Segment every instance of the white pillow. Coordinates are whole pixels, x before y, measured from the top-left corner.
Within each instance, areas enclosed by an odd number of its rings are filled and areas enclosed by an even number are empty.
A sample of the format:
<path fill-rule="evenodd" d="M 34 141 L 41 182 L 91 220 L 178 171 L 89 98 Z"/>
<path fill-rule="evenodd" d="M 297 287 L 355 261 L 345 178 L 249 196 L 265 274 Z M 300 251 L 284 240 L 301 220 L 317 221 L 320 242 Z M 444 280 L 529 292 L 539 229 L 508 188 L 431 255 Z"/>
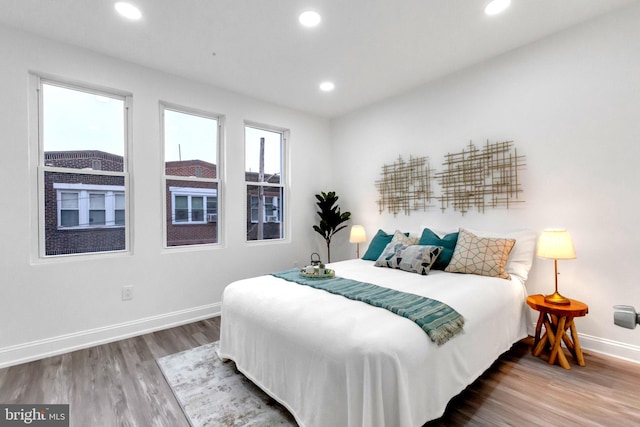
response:
<path fill-rule="evenodd" d="M 476 230 L 465 228 L 468 231 L 480 237 L 516 239 L 516 242 L 509 255 L 505 269 L 509 273 L 518 277 L 524 281 L 526 281 L 533 262 L 533 257 L 535 252 L 537 241 L 537 232 L 529 230 L 510 231 L 504 232 Z"/>

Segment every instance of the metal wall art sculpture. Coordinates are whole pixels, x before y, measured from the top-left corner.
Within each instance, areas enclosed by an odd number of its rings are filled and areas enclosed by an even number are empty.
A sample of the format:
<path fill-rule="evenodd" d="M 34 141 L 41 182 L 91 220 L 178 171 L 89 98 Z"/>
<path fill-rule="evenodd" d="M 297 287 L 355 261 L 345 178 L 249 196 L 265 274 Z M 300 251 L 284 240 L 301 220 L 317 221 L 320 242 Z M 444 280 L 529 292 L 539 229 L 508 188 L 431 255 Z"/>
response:
<path fill-rule="evenodd" d="M 471 141 L 467 148 L 457 153 L 448 153 L 445 157 L 444 170 L 433 174 L 428 162 L 428 157 L 410 157 L 407 163 L 400 157 L 392 164 L 383 165 L 380 180 L 375 182 L 380 196 L 378 202 L 380 214 L 385 210 L 396 215 L 402 210 L 408 216 L 411 211 L 422 210 L 433 207 L 432 200 L 437 199 L 443 212 L 449 207 L 464 214 L 474 207 L 483 214 L 487 208 L 508 207 L 525 201 L 518 197 L 522 190 L 519 172 L 525 165 L 523 155 L 518 155 L 512 140 L 503 142 L 488 143 L 479 150 Z M 433 197 L 432 182 L 435 177 L 441 188 L 441 196 Z"/>
<path fill-rule="evenodd" d="M 402 210 L 407 215 L 416 210 L 426 210 L 428 206 L 433 208 L 432 175 L 427 157 L 410 157 L 408 163 L 400 157 L 392 165 L 383 165 L 380 179 L 375 183 L 380 195 L 378 202 L 380 214 L 386 209 L 395 216 Z"/>
<path fill-rule="evenodd" d="M 457 153 L 450 153 L 445 156 L 444 171 L 434 174 L 439 182 L 442 192 L 439 200 L 443 211 L 450 206 L 463 214 L 475 207 L 480 212 L 484 213 L 486 208 L 504 207 L 508 208 L 513 204 L 525 202 L 517 196 L 523 191 L 518 174 L 519 170 L 525 165 L 524 156 L 518 155 L 512 141 L 491 143 L 487 142 L 484 148 L 478 150 L 471 141 L 467 149 Z"/>

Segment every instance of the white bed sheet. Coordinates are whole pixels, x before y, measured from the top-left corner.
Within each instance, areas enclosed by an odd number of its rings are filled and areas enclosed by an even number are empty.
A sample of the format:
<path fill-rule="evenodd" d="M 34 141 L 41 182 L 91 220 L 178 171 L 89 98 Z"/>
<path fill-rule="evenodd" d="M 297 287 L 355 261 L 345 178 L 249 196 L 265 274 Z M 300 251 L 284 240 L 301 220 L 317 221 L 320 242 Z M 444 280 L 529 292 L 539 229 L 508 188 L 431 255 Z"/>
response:
<path fill-rule="evenodd" d="M 414 322 L 385 310 L 310 287 L 289 282 L 269 275 L 234 282 L 224 290 L 221 325 L 220 356 L 235 361 L 240 371 L 291 411 L 299 424 L 306 427 L 344 426 L 349 427 L 371 426 L 416 427 L 442 415 L 449 400 L 480 376 L 499 356 L 527 334 L 526 290 L 522 281 L 514 276 L 511 280 L 433 271 L 428 277 L 393 269 L 374 267 L 372 262 L 357 259 L 330 264 L 338 275 L 436 299 L 452 307 L 465 317 L 464 331 L 439 347 Z"/>

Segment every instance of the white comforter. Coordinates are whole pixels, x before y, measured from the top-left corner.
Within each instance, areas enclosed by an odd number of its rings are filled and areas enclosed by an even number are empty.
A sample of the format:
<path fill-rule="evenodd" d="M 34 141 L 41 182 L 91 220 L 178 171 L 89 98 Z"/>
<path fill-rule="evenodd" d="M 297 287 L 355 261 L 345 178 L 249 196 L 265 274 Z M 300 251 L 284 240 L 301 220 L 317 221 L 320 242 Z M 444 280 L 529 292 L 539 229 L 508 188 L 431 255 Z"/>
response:
<path fill-rule="evenodd" d="M 442 415 L 448 401 L 472 382 L 515 342 L 527 336 L 525 303 L 526 293 L 523 283 L 516 276 L 509 280 L 433 271 L 427 276 L 374 266 L 372 261 L 353 260 L 330 264 L 338 275 L 436 299 L 448 304 L 465 317 L 464 332 L 439 347 L 414 322 L 383 309 L 270 276 L 257 277 L 232 283 L 224 290 L 221 325 L 220 356 L 236 361 L 239 370 L 292 412 L 299 424 L 308 427 L 358 427 L 362 426 L 415 427 Z"/>

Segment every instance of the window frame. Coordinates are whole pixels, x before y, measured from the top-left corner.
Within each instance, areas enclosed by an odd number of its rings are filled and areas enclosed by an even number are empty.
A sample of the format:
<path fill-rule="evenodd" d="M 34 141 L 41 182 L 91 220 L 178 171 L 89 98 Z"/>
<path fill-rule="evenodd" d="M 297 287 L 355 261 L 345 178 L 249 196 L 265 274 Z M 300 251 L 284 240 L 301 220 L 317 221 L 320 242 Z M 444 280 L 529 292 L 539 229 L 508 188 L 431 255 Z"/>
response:
<path fill-rule="evenodd" d="M 279 188 L 280 195 L 278 208 L 279 214 L 279 220 L 274 222 L 266 222 L 266 215 L 263 223 L 278 223 L 280 226 L 280 237 L 271 239 L 261 239 L 249 240 L 247 234 L 247 229 L 245 228 L 244 233 L 245 243 L 252 245 L 269 244 L 276 244 L 280 242 L 290 242 L 290 229 L 291 225 L 288 219 L 289 193 L 290 184 L 289 179 L 289 140 L 290 130 L 282 127 L 274 126 L 247 120 L 245 119 L 243 129 L 243 148 L 244 192 L 245 216 L 248 211 L 251 218 L 244 218 L 244 224 L 253 223 L 253 215 L 251 210 L 251 197 L 247 197 L 249 194 L 249 187 L 264 187 Z M 254 129 L 277 133 L 281 134 L 280 171 L 280 182 L 276 184 L 267 182 L 246 181 L 246 170 L 247 146 L 246 133 L 248 127 Z M 266 212 L 266 204 L 264 207 Z"/>
<path fill-rule="evenodd" d="M 119 194 L 126 196 L 124 186 L 101 185 L 95 185 L 76 183 L 54 183 L 53 188 L 56 192 L 57 207 L 57 218 L 58 230 L 79 230 L 109 228 L 122 228 L 127 225 L 116 224 L 116 198 Z M 62 208 L 62 193 L 69 194 L 74 193 L 78 195 L 77 200 L 78 221 L 79 225 L 73 226 L 62 226 L 62 218 L 61 214 Z M 91 225 L 89 220 L 91 213 L 91 196 L 96 194 L 104 195 L 105 209 L 105 224 Z"/>
<path fill-rule="evenodd" d="M 274 199 L 279 201 L 281 197 L 273 196 L 263 196 L 265 199 L 263 203 L 263 221 L 266 223 L 282 223 L 281 218 L 281 213 L 280 202 L 274 204 L 273 201 Z M 258 207 L 256 206 L 254 210 L 254 205 L 253 201 L 255 197 L 257 204 L 258 195 L 250 195 L 251 219 L 250 219 L 251 223 L 258 223 L 257 214 Z M 273 206 L 275 205 L 278 212 L 277 219 L 273 220 L 269 220 L 270 216 L 267 215 L 267 206 Z M 272 202 L 268 204 L 266 200 L 268 197 L 272 199 Z M 255 215 L 253 214 L 255 209 Z"/>
<path fill-rule="evenodd" d="M 30 150 L 32 157 L 31 168 L 34 172 L 31 188 L 35 188 L 34 193 L 34 200 L 38 210 L 38 214 L 33 216 L 33 227 L 37 230 L 32 239 L 32 258 L 36 261 L 53 261 L 57 259 L 109 256 L 113 254 L 131 254 L 131 243 L 132 223 L 130 173 L 132 129 L 132 93 L 98 85 L 77 81 L 43 73 L 30 73 L 29 77 L 32 96 L 30 103 L 30 126 L 33 131 L 34 138 L 30 141 Z M 116 227 L 125 229 L 125 238 L 124 248 L 105 251 L 83 252 L 50 255 L 46 254 L 45 183 L 46 172 L 87 175 L 122 177 L 124 185 L 124 218 L 125 224 Z M 122 172 L 61 167 L 47 165 L 45 161 L 44 132 L 43 84 L 93 95 L 116 99 L 123 102 L 123 155 Z M 64 230 L 75 229 L 66 226 Z M 59 215 L 56 220 L 59 224 Z"/>
<path fill-rule="evenodd" d="M 217 201 L 217 189 L 200 188 L 192 187 L 170 187 L 172 208 L 172 225 L 179 225 L 206 224 L 213 221 L 208 221 L 208 215 L 210 215 L 207 208 L 208 204 L 208 198 L 213 196 Z M 176 196 L 187 197 L 187 221 L 177 221 L 175 212 L 176 208 L 175 199 Z M 203 219 L 200 221 L 196 221 L 192 220 L 192 197 L 203 197 Z M 216 208 L 216 217 L 218 213 L 217 205 Z"/>
<path fill-rule="evenodd" d="M 224 228 L 222 222 L 224 216 L 220 209 L 224 204 L 223 197 L 224 193 L 223 186 L 223 181 L 220 177 L 224 175 L 224 130 L 225 116 L 221 114 L 181 105 L 165 101 L 159 101 L 161 158 L 161 166 L 163 205 L 163 224 L 162 228 L 164 249 L 173 251 L 178 250 L 191 250 L 203 247 L 221 247 L 224 243 Z M 166 169 L 165 110 L 196 116 L 217 121 L 216 166 L 216 178 L 206 178 L 199 176 L 190 176 L 168 175 Z M 204 222 L 175 222 L 175 193 L 170 188 L 178 188 L 182 190 L 189 190 L 191 194 L 201 192 L 216 192 L 217 201 L 216 206 L 216 243 L 201 243 L 186 245 L 169 245 L 168 238 L 167 225 L 171 220 L 171 225 L 182 226 L 207 224 L 207 204 L 204 200 Z M 216 183 L 216 188 L 180 187 L 171 187 L 167 190 L 167 180 L 175 181 Z M 167 218 L 167 191 L 171 192 L 171 206 L 172 218 Z M 188 209 L 191 205 L 191 198 L 189 198 Z"/>

